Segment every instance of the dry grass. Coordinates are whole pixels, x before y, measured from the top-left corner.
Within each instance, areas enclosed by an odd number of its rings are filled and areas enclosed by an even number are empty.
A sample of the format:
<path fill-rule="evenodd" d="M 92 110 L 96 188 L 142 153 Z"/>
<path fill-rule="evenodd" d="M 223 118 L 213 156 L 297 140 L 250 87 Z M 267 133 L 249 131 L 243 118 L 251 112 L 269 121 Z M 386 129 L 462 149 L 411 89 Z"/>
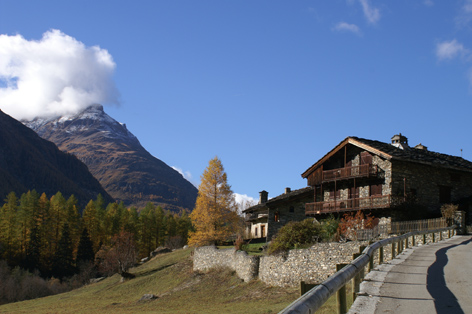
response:
<path fill-rule="evenodd" d="M 136 278 L 120 284 L 120 277 L 116 275 L 100 282 L 63 294 L 0 306 L 0 313 L 275 313 L 284 308 L 298 297 L 298 290 L 294 288 L 288 289 L 269 287 L 259 281 L 244 283 L 231 271 L 227 269 L 218 269 L 205 274 L 192 272 L 191 250 L 187 249 L 157 256 L 147 263 L 131 271 L 136 274 Z M 138 301 L 142 296 L 149 293 L 157 295 L 157 299 L 149 301 Z"/>

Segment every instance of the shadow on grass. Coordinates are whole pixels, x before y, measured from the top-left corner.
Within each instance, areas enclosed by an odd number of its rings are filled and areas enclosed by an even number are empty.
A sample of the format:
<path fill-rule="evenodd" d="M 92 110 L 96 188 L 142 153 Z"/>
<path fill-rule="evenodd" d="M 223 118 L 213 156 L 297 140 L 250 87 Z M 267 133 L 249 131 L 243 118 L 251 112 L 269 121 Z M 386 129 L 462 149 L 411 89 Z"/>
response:
<path fill-rule="evenodd" d="M 146 271 L 135 273 L 136 277 L 141 277 L 151 275 L 155 273 L 165 269 L 174 265 L 178 263 L 170 263 L 172 264 L 165 265 L 159 268 L 154 269 Z"/>

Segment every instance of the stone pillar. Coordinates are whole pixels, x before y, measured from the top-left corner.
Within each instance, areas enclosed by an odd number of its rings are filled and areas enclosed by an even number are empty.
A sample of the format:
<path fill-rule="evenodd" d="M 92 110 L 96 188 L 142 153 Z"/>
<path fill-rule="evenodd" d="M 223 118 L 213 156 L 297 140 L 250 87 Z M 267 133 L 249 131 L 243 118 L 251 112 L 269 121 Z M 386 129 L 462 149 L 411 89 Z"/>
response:
<path fill-rule="evenodd" d="M 453 222 L 457 227 L 457 234 L 465 234 L 467 233 L 466 228 L 466 220 L 465 222 L 466 216 L 464 211 L 455 211 L 454 214 L 453 218 Z"/>

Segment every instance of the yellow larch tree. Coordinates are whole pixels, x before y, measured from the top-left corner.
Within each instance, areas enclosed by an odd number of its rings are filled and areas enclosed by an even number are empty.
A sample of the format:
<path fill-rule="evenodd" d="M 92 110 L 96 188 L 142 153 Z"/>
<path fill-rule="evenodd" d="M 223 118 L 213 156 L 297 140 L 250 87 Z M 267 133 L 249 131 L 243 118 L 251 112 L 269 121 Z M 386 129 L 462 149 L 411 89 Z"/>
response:
<path fill-rule="evenodd" d="M 195 231 L 189 233 L 189 245 L 196 246 L 215 244 L 219 241 L 223 241 L 227 240 L 238 231 L 238 223 L 240 218 L 237 214 L 237 208 L 231 187 L 227 182 L 227 175 L 219 158 L 216 157 L 209 161 L 209 165 L 202 175 L 195 207 L 190 216 Z"/>

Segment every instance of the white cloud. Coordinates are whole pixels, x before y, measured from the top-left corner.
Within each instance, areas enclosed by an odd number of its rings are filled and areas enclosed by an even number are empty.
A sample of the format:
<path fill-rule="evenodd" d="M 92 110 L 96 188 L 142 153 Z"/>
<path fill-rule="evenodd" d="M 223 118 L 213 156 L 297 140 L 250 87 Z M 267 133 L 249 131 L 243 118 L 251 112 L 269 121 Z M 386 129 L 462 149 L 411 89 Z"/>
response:
<path fill-rule="evenodd" d="M 180 168 L 174 166 L 170 167 L 179 173 L 187 180 L 195 186 L 198 186 L 193 182 L 193 178 L 192 175 L 189 171 L 185 171 L 185 172 Z"/>
<path fill-rule="evenodd" d="M 460 42 L 459 44 L 455 38 L 454 40 L 441 42 L 436 45 L 436 55 L 439 60 L 453 59 L 459 55 L 464 55 L 468 53 L 468 51 Z"/>
<path fill-rule="evenodd" d="M 380 11 L 378 8 L 374 8 L 370 6 L 369 0 L 359 0 L 360 3 L 363 9 L 364 15 L 369 23 L 374 24 L 375 24 L 380 20 L 381 14 L 380 16 Z"/>
<path fill-rule="evenodd" d="M 435 3 L 431 0 L 425 0 L 423 1 L 424 5 L 429 6 L 433 6 L 434 4 Z"/>
<path fill-rule="evenodd" d="M 461 28 L 462 27 L 466 26 L 472 19 L 472 0 L 464 0 L 459 12 L 458 16 L 456 16 L 455 21 L 457 26 Z"/>
<path fill-rule="evenodd" d="M 36 117 L 50 117 L 76 113 L 93 104 L 119 104 L 119 94 L 112 79 L 116 65 L 108 51 L 97 46 L 87 47 L 81 42 L 57 30 L 51 30 L 44 33 L 40 40 L 27 40 L 20 35 L 11 36 L 7 35 L 0 35 L 0 107 L 3 111 L 17 119 L 32 119 Z"/>
<path fill-rule="evenodd" d="M 258 204 L 258 201 L 255 199 L 245 194 L 233 193 L 235 200 L 238 206 L 239 214 L 241 214 L 243 210 L 251 206 Z"/>
<path fill-rule="evenodd" d="M 468 14 L 472 13 L 472 0 L 465 0 L 463 5 L 462 8 L 462 12 Z"/>
<path fill-rule="evenodd" d="M 340 22 L 334 26 L 333 30 L 338 31 L 344 31 L 351 32 L 358 35 L 362 35 L 358 26 L 354 24 L 350 24 L 345 22 Z"/>

